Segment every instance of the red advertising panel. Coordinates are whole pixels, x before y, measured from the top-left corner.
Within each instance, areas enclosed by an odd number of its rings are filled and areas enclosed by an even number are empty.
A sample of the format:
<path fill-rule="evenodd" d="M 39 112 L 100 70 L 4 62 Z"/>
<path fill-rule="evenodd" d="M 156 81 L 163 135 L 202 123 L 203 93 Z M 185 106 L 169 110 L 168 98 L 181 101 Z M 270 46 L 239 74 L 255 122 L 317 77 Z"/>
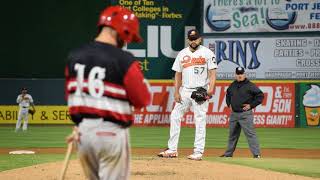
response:
<path fill-rule="evenodd" d="M 294 83 L 269 83 L 259 82 L 255 84 L 264 92 L 265 97 L 263 103 L 254 109 L 254 124 L 258 127 L 295 127 L 295 88 Z M 151 90 L 153 94 L 153 99 L 152 104 L 147 107 L 135 111 L 135 117 L 134 126 L 170 126 L 170 114 L 175 104 L 173 96 L 174 90 L 173 82 L 157 82 L 155 83 L 151 83 Z M 217 83 L 215 90 L 215 92 L 209 102 L 207 117 L 207 127 L 228 127 L 230 111 L 225 102 L 225 96 L 229 83 Z M 182 126 L 187 127 L 194 127 L 194 118 L 191 107 L 182 120 Z"/>

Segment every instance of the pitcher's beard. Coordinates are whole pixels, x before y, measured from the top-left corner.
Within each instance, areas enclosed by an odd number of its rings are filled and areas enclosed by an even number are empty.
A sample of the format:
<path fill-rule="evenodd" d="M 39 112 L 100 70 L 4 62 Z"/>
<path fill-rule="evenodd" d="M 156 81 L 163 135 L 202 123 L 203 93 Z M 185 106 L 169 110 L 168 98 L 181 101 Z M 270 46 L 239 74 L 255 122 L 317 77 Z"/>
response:
<path fill-rule="evenodd" d="M 195 51 L 195 49 L 196 51 L 199 46 L 199 44 L 197 44 L 194 48 L 190 43 L 189 47 Z"/>

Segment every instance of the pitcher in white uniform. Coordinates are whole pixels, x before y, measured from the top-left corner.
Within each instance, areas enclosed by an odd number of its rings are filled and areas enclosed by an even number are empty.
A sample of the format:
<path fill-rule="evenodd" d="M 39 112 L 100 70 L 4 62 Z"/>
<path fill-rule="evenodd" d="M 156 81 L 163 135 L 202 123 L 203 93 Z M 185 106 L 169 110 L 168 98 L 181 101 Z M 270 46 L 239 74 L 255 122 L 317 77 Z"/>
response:
<path fill-rule="evenodd" d="M 170 117 L 170 137 L 168 141 L 168 148 L 164 151 L 159 153 L 158 156 L 161 157 L 173 158 L 178 156 L 178 144 L 181 124 L 181 120 L 186 112 L 192 107 L 194 112 L 195 130 L 194 150 L 192 154 L 188 156 L 188 159 L 195 160 L 201 160 L 204 152 L 206 131 L 206 115 L 208 108 L 208 101 L 200 105 L 195 102 L 191 97 L 191 93 L 199 87 L 202 87 L 206 89 L 209 96 L 213 95 L 215 85 L 217 64 L 215 58 L 215 54 L 209 49 L 201 45 L 202 38 L 196 29 L 188 30 L 188 42 L 189 46 L 180 51 L 177 56 L 173 65 L 172 70 L 176 71 L 175 76 L 175 89 L 174 98 L 176 103 Z"/>
<path fill-rule="evenodd" d="M 19 105 L 18 119 L 16 123 L 16 126 L 15 131 L 17 132 L 20 128 L 22 122 L 22 118 L 24 120 L 23 127 L 22 126 L 23 131 L 26 131 L 28 127 L 28 111 L 31 105 L 33 109 L 35 109 L 34 107 L 33 100 L 32 96 L 29 94 L 27 94 L 27 88 L 22 88 L 21 93 L 17 98 L 17 102 Z"/>

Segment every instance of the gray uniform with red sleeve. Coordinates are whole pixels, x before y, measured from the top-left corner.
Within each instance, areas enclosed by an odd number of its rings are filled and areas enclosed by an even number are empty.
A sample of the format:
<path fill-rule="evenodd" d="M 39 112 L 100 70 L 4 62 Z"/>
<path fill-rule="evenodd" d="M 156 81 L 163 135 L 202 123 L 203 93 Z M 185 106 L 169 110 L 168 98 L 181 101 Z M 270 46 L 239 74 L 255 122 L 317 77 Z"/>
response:
<path fill-rule="evenodd" d="M 95 41 L 70 52 L 65 72 L 66 80 L 65 90 L 69 108 L 70 114 L 74 123 L 79 125 L 80 141 L 78 144 L 78 154 L 87 176 L 91 179 L 127 179 L 129 172 L 129 163 L 130 155 L 128 127 L 133 123 L 133 107 L 140 108 L 149 104 L 151 97 L 147 84 L 140 69 L 139 64 L 130 53 L 126 52 L 121 49 L 108 44 Z"/>

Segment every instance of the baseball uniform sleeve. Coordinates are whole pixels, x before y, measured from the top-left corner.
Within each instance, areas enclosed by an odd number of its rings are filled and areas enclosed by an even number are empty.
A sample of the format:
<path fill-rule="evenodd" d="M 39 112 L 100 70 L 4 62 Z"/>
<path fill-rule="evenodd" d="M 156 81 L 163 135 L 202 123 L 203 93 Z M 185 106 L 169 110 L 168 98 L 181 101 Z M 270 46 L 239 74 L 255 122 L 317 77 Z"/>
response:
<path fill-rule="evenodd" d="M 231 104 L 231 86 L 229 86 L 227 90 L 226 97 L 226 103 L 229 108 Z"/>
<path fill-rule="evenodd" d="M 150 104 L 151 102 L 151 94 L 148 87 L 148 82 L 145 80 L 140 68 L 138 61 L 134 61 L 136 62 L 132 63 L 124 77 L 124 84 L 129 100 L 133 106 L 137 108 L 141 108 Z"/>
<path fill-rule="evenodd" d="M 33 99 L 31 95 L 29 95 L 29 102 L 32 103 L 33 103 Z"/>
<path fill-rule="evenodd" d="M 181 51 L 180 51 L 177 56 L 172 67 L 172 71 L 173 70 L 177 72 L 182 72 L 181 61 L 182 55 Z"/>
<path fill-rule="evenodd" d="M 218 67 L 216 62 L 216 58 L 214 53 L 210 50 L 208 48 L 208 57 L 207 61 L 208 63 L 208 67 L 209 71 L 211 69 L 217 69 Z"/>
<path fill-rule="evenodd" d="M 22 101 L 22 96 L 20 95 L 18 95 L 17 100 L 16 99 L 17 103 L 21 103 Z"/>

